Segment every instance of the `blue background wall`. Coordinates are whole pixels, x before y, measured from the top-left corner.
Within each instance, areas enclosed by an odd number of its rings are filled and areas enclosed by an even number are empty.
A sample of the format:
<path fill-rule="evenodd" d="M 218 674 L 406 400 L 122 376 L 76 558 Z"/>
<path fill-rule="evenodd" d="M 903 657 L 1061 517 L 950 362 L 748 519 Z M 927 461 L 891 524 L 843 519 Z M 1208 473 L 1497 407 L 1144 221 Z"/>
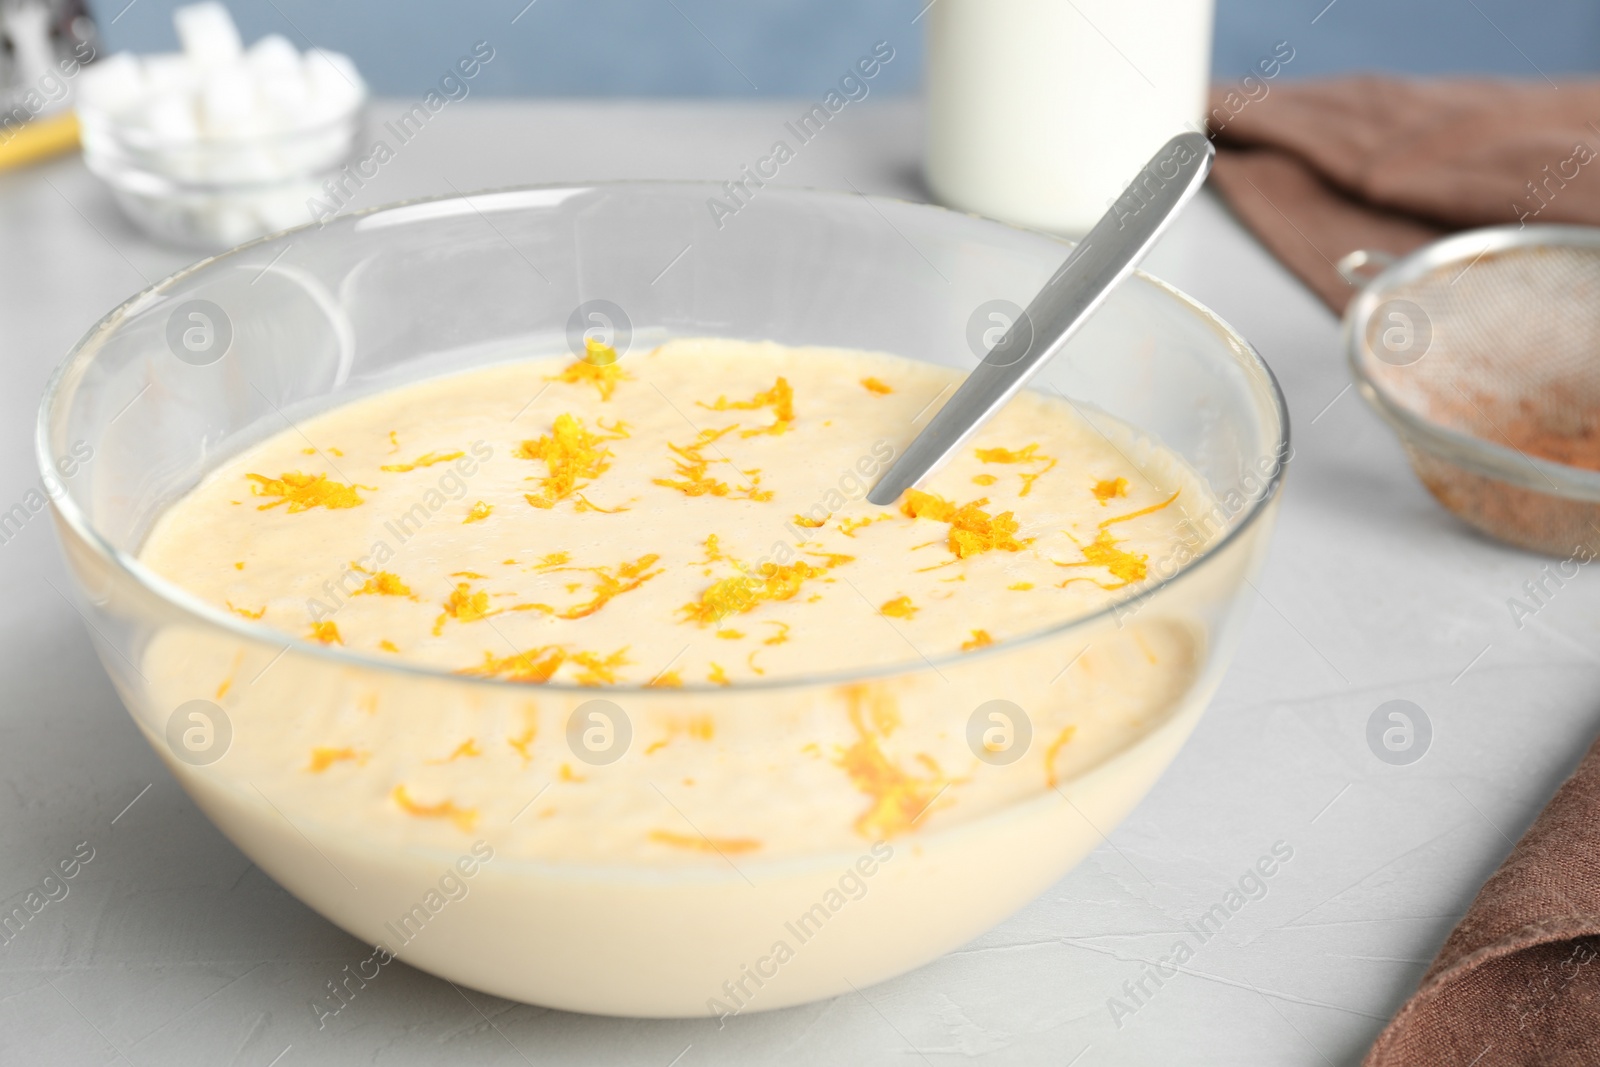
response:
<path fill-rule="evenodd" d="M 835 81 L 846 65 L 876 40 L 888 39 L 898 51 L 874 89 L 890 92 L 915 90 L 921 75 L 921 24 L 913 22 L 928 0 L 534 0 L 280 0 L 227 0 L 247 42 L 267 32 L 282 32 L 301 47 L 314 43 L 350 53 L 377 92 L 407 96 L 423 91 L 478 39 L 490 42 L 498 56 L 473 85 L 475 92 L 505 95 L 810 95 Z M 1333 0 L 1219 0 L 1214 66 L 1218 79 L 1234 80 L 1279 40 L 1289 40 L 1297 50 L 1290 77 L 1372 68 L 1425 73 L 1466 71 L 1532 78 L 1600 70 L 1600 3 L 1590 0 Z M 166 50 L 176 47 L 169 13 L 177 0 L 93 0 L 95 14 L 111 49 Z"/>

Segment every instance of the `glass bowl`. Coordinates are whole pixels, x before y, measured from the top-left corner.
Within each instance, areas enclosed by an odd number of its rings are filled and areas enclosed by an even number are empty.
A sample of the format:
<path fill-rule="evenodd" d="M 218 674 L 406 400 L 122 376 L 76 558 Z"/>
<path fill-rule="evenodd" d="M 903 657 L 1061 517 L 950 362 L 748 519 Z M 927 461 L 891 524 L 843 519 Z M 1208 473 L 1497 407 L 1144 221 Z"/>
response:
<path fill-rule="evenodd" d="M 1124 422 L 1144 434 L 1121 443 L 1132 455 L 1156 441 L 1181 457 L 1213 487 L 1216 508 L 1183 520 L 1210 535 L 1209 548 L 1150 560 L 1150 581 L 1109 609 L 970 652 L 843 672 L 820 663 L 808 678 L 674 688 L 519 683 L 449 674 L 295 639 L 202 602 L 145 568 L 135 556 L 155 517 L 226 457 L 304 417 L 385 388 L 533 352 L 569 353 L 595 328 L 624 350 L 676 336 L 717 336 L 876 350 L 968 369 L 995 307 L 1024 304 L 1065 258 L 1064 241 L 935 207 L 828 192 L 762 188 L 733 211 L 712 184 L 627 182 L 505 191 L 400 204 L 271 237 L 196 264 L 132 298 L 90 331 L 52 381 L 42 406 L 38 445 L 65 554 L 100 657 L 139 727 L 196 803 L 256 864 L 317 911 L 375 948 L 359 970 L 368 979 L 393 958 L 496 995 L 574 1011 L 647 1016 L 721 1015 L 793 1005 L 894 976 L 962 944 L 1025 904 L 1095 847 L 1147 792 L 1193 729 L 1229 661 L 1249 599 L 1242 592 L 1263 557 L 1288 449 L 1285 404 L 1266 365 L 1225 323 L 1169 286 L 1142 274 L 1125 283 L 1034 385 L 1059 391 L 1109 434 Z M 405 813 L 394 791 L 467 735 L 489 751 L 450 807 Z M 710 845 L 659 857 L 618 831 L 642 812 Z M 340 776 L 309 774 L 302 753 L 362 733 L 371 760 Z M 718 833 L 754 812 L 785 830 L 757 852 L 715 846 Z M 841 761 L 867 744 L 892 790 L 870 796 L 850 788 Z M 687 727 L 697 740 L 657 752 L 649 740 Z M 922 756 L 951 770 L 937 790 Z"/>
<path fill-rule="evenodd" d="M 353 160 L 366 96 L 363 88 L 346 109 L 304 128 L 250 136 L 167 139 L 98 110 L 79 108 L 85 166 L 106 183 L 122 211 L 142 230 L 173 245 L 215 252 L 254 238 L 316 220 L 315 205 L 325 204 L 324 214 L 331 215 L 362 181 L 376 173 L 376 160 Z M 344 173 L 347 164 L 355 165 L 358 177 Z"/>
<path fill-rule="evenodd" d="M 1353 252 L 1343 262 L 1347 279 L 1363 286 L 1344 313 L 1344 343 L 1353 378 L 1362 396 L 1395 431 L 1419 480 L 1445 508 L 1481 533 L 1509 544 L 1566 560 L 1586 562 L 1600 550 L 1600 470 L 1593 469 L 1595 409 L 1600 402 L 1600 367 L 1593 357 L 1600 333 L 1593 297 L 1600 280 L 1600 227 L 1546 224 L 1519 224 L 1465 231 L 1423 246 L 1400 258 L 1369 251 Z M 1563 450 L 1577 448 L 1592 456 L 1586 464 L 1562 462 Z M 1368 279 L 1358 273 L 1364 266 L 1381 268 Z"/>

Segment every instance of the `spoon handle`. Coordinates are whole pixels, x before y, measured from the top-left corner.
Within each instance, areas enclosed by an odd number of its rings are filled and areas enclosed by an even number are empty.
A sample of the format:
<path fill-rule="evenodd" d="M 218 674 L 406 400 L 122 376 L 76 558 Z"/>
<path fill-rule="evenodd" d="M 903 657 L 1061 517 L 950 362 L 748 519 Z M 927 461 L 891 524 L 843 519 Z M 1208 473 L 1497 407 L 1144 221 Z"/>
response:
<path fill-rule="evenodd" d="M 1190 132 L 1173 137 L 1152 158 L 1082 240 L 1018 318 L 868 494 L 869 502 L 885 507 L 941 465 L 1010 400 L 1043 365 L 1056 355 L 1078 328 L 1133 269 L 1205 179 L 1215 155 L 1206 135 Z"/>

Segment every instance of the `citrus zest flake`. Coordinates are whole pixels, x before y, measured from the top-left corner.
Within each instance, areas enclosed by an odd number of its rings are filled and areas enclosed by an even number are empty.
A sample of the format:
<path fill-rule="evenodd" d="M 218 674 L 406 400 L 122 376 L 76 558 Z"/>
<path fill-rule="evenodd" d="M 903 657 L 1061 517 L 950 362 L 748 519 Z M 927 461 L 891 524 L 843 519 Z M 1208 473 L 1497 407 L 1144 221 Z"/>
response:
<path fill-rule="evenodd" d="M 959 558 L 968 558 L 993 549 L 1017 552 L 1033 540 L 1018 541 L 1014 535 L 1019 527 L 1011 511 L 991 515 L 982 509 L 989 502 L 985 497 L 959 507 L 944 498 L 909 488 L 902 503 L 902 514 L 912 518 L 925 518 L 951 524 L 947 547 Z"/>
<path fill-rule="evenodd" d="M 462 623 L 474 622 L 500 613 L 499 609 L 489 610 L 489 595 L 482 591 L 473 592 L 469 582 L 459 582 L 444 603 L 442 612 L 437 618 L 432 632 L 436 636 L 441 635 L 446 622 L 452 618 Z"/>
<path fill-rule="evenodd" d="M 646 582 L 662 573 L 662 569 L 650 569 L 660 560 L 657 554 L 647 554 L 633 561 L 625 561 L 614 568 L 605 566 L 577 568 L 550 568 L 556 569 L 582 571 L 594 574 L 598 580 L 591 590 L 592 594 L 590 601 L 561 611 L 542 603 L 517 605 L 516 610 L 540 610 L 557 618 L 568 620 L 582 619 L 596 613 L 617 596 L 637 589 Z"/>
<path fill-rule="evenodd" d="M 758 393 L 749 401 L 731 401 L 722 395 L 712 404 L 699 403 L 701 407 L 716 411 L 739 410 L 758 410 L 769 407 L 773 410 L 775 421 L 768 426 L 741 431 L 741 436 L 747 438 L 765 434 L 780 435 L 790 429 L 796 418 L 793 403 L 793 390 L 786 378 L 779 376 L 771 388 Z"/>
<path fill-rule="evenodd" d="M 554 419 L 551 434 L 532 440 L 524 440 L 513 452 L 515 458 L 545 461 L 548 475 L 541 479 L 541 491 L 537 494 L 524 494 L 530 505 L 543 509 L 553 508 L 558 501 L 568 498 L 609 469 L 613 454 L 605 445 L 605 441 L 618 439 L 615 435 L 607 437 L 591 433 L 572 414 L 564 413 Z"/>
<path fill-rule="evenodd" d="M 1106 590 L 1119 589 L 1143 580 L 1147 574 L 1148 556 L 1118 547 L 1119 543 L 1107 530 L 1101 529 L 1091 543 L 1079 546 L 1083 556 L 1083 561 L 1063 563 L 1056 560 L 1056 566 L 1068 568 L 1083 567 L 1103 567 L 1120 580 L 1122 584 L 1113 586 L 1102 585 Z"/>
<path fill-rule="evenodd" d="M 537 731 L 535 726 L 528 726 L 521 735 L 515 738 L 507 737 L 505 742 L 520 755 L 524 763 L 531 762 L 532 758 L 529 749 L 536 736 Z"/>
<path fill-rule="evenodd" d="M 1102 506 L 1107 506 L 1111 499 L 1128 496 L 1129 483 L 1127 479 L 1122 477 L 1097 481 L 1091 489 L 1093 494 Z"/>
<path fill-rule="evenodd" d="M 345 761 L 360 761 L 361 758 L 354 748 L 315 747 L 312 751 L 307 770 L 311 773 L 323 773 L 335 763 Z"/>
<path fill-rule="evenodd" d="M 700 451 L 737 427 L 729 426 L 718 429 L 702 429 L 693 443 L 679 446 L 668 441 L 668 447 L 674 454 L 673 462 L 678 476 L 677 480 L 661 478 L 653 479 L 654 484 L 677 490 L 690 497 L 709 496 L 742 498 L 757 502 L 763 502 L 772 499 L 772 491 L 760 489 L 760 470 L 738 471 L 750 481 L 748 485 L 733 490 L 727 483 L 710 476 L 708 472 L 711 462 L 724 462 L 732 466 L 732 461 L 722 457 L 714 459 L 705 457 Z"/>
<path fill-rule="evenodd" d="M 450 755 L 442 759 L 426 761 L 431 764 L 445 764 L 461 758 L 472 758 L 481 757 L 483 753 L 478 747 L 474 738 L 469 738 L 452 751 Z"/>
<path fill-rule="evenodd" d="M 971 651 L 993 645 L 994 641 L 992 637 L 986 630 L 980 629 L 971 630 L 972 638 L 960 646 L 961 651 Z"/>
<path fill-rule="evenodd" d="M 885 395 L 892 394 L 893 390 L 891 386 L 877 378 L 873 377 L 866 377 L 860 380 L 860 384 L 870 392 L 879 395 Z"/>
<path fill-rule="evenodd" d="M 826 572 L 801 560 L 782 566 L 769 562 L 763 565 L 759 577 L 746 574 L 718 581 L 703 592 L 698 600 L 684 605 L 680 610 L 692 621 L 702 626 L 713 624 L 728 616 L 749 612 L 763 602 L 793 599 L 806 580 L 823 576 Z"/>
<path fill-rule="evenodd" d="M 515 682 L 541 684 L 549 681 L 566 660 L 567 654 L 558 646 L 546 646 L 502 657 L 497 657 L 486 651 L 483 663 L 476 667 L 459 669 L 456 673 L 469 676 L 496 677 Z"/>
<path fill-rule="evenodd" d="M 619 382 L 635 380 L 621 366 L 614 348 L 600 343 L 591 338 L 586 341 L 585 356 L 564 368 L 560 374 L 549 377 L 545 380 L 577 385 L 586 384 L 594 386 L 602 402 L 610 400 Z"/>
<path fill-rule="evenodd" d="M 618 680 L 616 673 L 616 669 L 631 662 L 626 655 L 628 649 L 625 647 L 603 658 L 597 653 L 580 651 L 571 655 L 569 660 L 583 669 L 575 679 L 577 684 L 587 686 L 615 684 Z"/>
<path fill-rule="evenodd" d="M 1096 537 L 1088 545 L 1079 545 L 1083 561 L 1065 563 L 1054 561 L 1056 566 L 1068 568 L 1081 567 L 1103 567 L 1122 582 L 1118 585 L 1096 584 L 1109 591 L 1119 589 L 1144 580 L 1148 572 L 1148 556 L 1120 548 L 1120 543 L 1106 528 L 1114 524 L 1141 517 L 1166 508 L 1178 498 L 1179 490 L 1162 502 L 1122 515 L 1101 521 Z M 1079 579 L 1068 579 L 1063 586 Z"/>
<path fill-rule="evenodd" d="M 466 454 L 460 450 L 448 453 L 428 452 L 409 463 L 386 465 L 380 467 L 381 471 L 402 473 L 432 466 L 436 464 L 461 458 Z"/>
<path fill-rule="evenodd" d="M 380 571 L 372 574 L 362 586 L 354 591 L 351 595 L 413 596 L 412 591 L 395 573 Z"/>
<path fill-rule="evenodd" d="M 860 529 L 882 520 L 892 518 L 892 515 L 885 514 L 877 516 L 855 519 L 845 519 L 841 521 L 838 527 L 841 534 L 854 539 L 856 530 Z"/>
<path fill-rule="evenodd" d="M 858 790 L 870 798 L 872 804 L 855 820 L 854 829 L 867 839 L 886 839 L 909 831 L 954 781 L 946 777 L 931 758 L 923 755 L 918 758 L 929 773 L 924 777 L 910 773 L 890 760 L 880 747 L 880 739 L 888 737 L 898 719 L 892 707 L 878 706 L 887 700 L 880 697 L 871 709 L 873 724 L 870 728 L 863 713 L 864 694 L 860 687 L 851 687 L 848 693 L 850 701 L 849 719 L 858 739 L 833 762 L 847 773 Z"/>
<path fill-rule="evenodd" d="M 1041 462 L 1045 465 L 1035 471 L 1021 474 L 1022 486 L 1018 496 L 1028 496 L 1036 480 L 1057 465 L 1057 459 L 1039 452 L 1038 443 L 1031 443 L 1019 450 L 1012 450 L 1001 447 L 975 449 L 977 458 L 984 463 L 994 463 L 1013 464 Z"/>
<path fill-rule="evenodd" d="M 653 829 L 648 836 L 650 841 L 671 847 L 695 851 L 723 854 L 739 854 L 754 851 L 762 847 L 761 841 L 751 838 L 714 838 L 701 835 L 687 835 L 661 829 Z"/>
<path fill-rule="evenodd" d="M 345 484 L 328 480 L 325 474 L 311 475 L 296 471 L 282 473 L 276 480 L 253 472 L 245 475 L 252 483 L 251 494 L 260 497 L 277 497 L 272 502 L 258 506 L 258 510 L 268 510 L 286 502 L 290 513 L 305 511 L 320 506 L 331 510 L 359 506 L 365 502 L 356 490 L 376 491 L 376 487 L 357 484 Z"/>
<path fill-rule="evenodd" d="M 409 796 L 405 787 L 402 783 L 396 786 L 391 795 L 396 804 L 406 813 L 418 818 L 445 818 L 453 820 L 462 832 L 471 832 L 478 815 L 475 809 L 465 809 L 458 807 L 452 800 L 447 799 L 435 804 L 426 804 L 418 803 Z"/>
<path fill-rule="evenodd" d="M 909 596 L 903 595 L 882 604 L 879 610 L 881 615 L 911 620 L 920 609 L 913 604 Z"/>
<path fill-rule="evenodd" d="M 493 506 L 479 500 L 472 505 L 462 523 L 467 524 L 484 521 L 489 517 L 493 510 Z"/>
<path fill-rule="evenodd" d="M 1048 788 L 1054 789 L 1058 782 L 1055 766 L 1055 761 L 1058 754 L 1072 739 L 1076 732 L 1076 725 L 1067 725 L 1047 748 L 1044 757 L 1046 769 L 1046 783 Z"/>

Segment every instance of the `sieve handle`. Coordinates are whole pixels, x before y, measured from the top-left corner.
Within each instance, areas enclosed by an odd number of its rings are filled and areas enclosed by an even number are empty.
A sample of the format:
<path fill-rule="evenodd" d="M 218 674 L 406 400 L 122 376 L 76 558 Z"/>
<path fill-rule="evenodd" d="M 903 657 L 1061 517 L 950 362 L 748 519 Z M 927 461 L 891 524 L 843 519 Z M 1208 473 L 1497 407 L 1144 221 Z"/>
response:
<path fill-rule="evenodd" d="M 1363 286 L 1372 278 L 1395 262 L 1398 258 L 1390 253 L 1373 249 L 1358 249 L 1343 256 L 1335 265 L 1335 269 L 1346 282 L 1355 288 Z"/>

